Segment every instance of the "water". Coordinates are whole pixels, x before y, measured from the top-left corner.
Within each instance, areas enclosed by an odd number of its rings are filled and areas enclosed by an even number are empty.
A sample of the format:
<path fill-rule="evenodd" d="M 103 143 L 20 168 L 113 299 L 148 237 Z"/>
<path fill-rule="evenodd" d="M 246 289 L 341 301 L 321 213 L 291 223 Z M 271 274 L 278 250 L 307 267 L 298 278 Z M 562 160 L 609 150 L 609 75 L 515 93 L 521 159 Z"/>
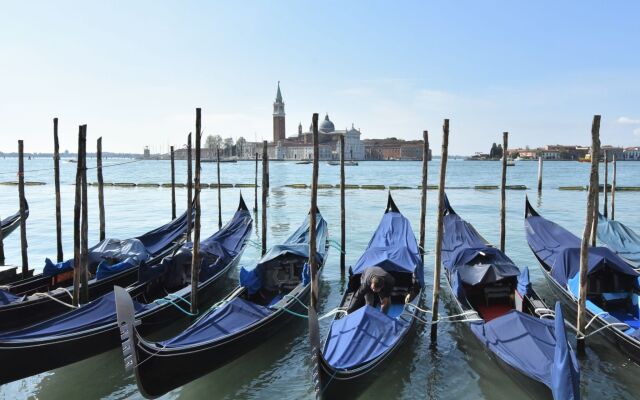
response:
<path fill-rule="evenodd" d="M 459 324 L 440 324 L 437 350 L 430 350 L 428 330 L 421 326 L 394 358 L 381 377 L 372 382 L 360 398 L 456 398 L 521 399 L 530 396 L 493 362 L 464 326 Z M 226 366 L 166 395 L 166 399 L 214 398 L 219 399 L 312 398 L 306 321 L 301 320 L 279 334 L 266 339 L 264 344 Z M 527 193 L 540 212 L 580 236 L 584 225 L 586 192 L 558 191 L 558 186 L 585 185 L 588 180 L 588 163 L 548 162 L 544 164 L 544 187 L 541 199 L 536 194 L 537 162 L 521 162 L 508 169 L 508 183 L 525 185 L 535 190 L 507 191 L 507 253 L 517 264 L 529 266 L 534 287 L 551 305 L 553 297 L 526 242 L 523 226 L 524 197 Z M 140 398 L 133 377 L 124 371 L 120 348 L 69 366 L 1 386 L 0 398 L 75 399 L 104 398 L 110 399 Z M 170 188 L 123 188 L 105 187 L 107 237 L 124 238 L 139 234 L 162 224 L 170 218 Z M 600 338 L 588 341 L 587 357 L 581 360 L 583 398 L 633 398 L 640 387 L 637 378 L 640 368 Z M 27 226 L 30 266 L 41 270 L 45 257 L 55 257 L 55 213 L 52 163 L 50 159 L 25 160 L 26 180 L 47 182 L 46 186 L 30 186 L 25 189 L 31 210 Z M 289 162 L 272 162 L 271 167 L 268 243 L 272 245 L 282 240 L 301 223 L 310 205 L 309 190 L 285 188 L 286 183 L 310 183 L 311 165 L 299 165 Z M 347 265 L 354 264 L 377 226 L 386 204 L 386 190 L 347 190 Z M 499 238 L 499 190 L 450 189 L 448 193 L 453 207 L 491 242 L 497 243 Z M 356 167 L 347 167 L 347 183 L 416 186 L 420 184 L 421 164 L 417 162 L 364 162 Z M 498 185 L 500 180 L 499 162 L 475 162 L 454 160 L 448 164 L 447 186 Z M 170 181 L 169 161 L 143 161 L 104 169 L 105 182 L 147 182 L 162 183 Z M 72 256 L 73 240 L 72 234 L 75 164 L 62 162 L 62 190 L 63 243 L 66 257 Z M 321 310 L 327 311 L 337 306 L 343 286 L 340 279 L 338 251 L 332 250 L 321 276 Z M 436 190 L 428 191 L 426 279 L 425 304 L 431 303 L 435 225 Z M 339 241 L 339 189 L 319 190 L 318 204 L 329 225 L 331 238 Z M 616 196 L 616 217 L 640 231 L 640 215 L 636 212 L 640 193 L 618 192 Z M 398 208 L 411 220 L 417 236 L 419 227 L 419 189 L 393 191 Z M 202 195 L 202 236 L 206 237 L 217 229 L 217 194 L 215 189 L 204 189 Z M 254 165 L 251 161 L 221 165 L 222 183 L 254 183 Z M 618 185 L 640 186 L 640 163 L 622 162 L 618 164 Z M 17 186 L 0 186 L 0 214 L 6 216 L 18 209 Z M 97 189 L 89 186 L 90 244 L 98 239 Z M 239 189 L 222 189 L 223 221 L 228 220 L 236 209 Z M 5 240 L 7 263 L 20 264 L 19 235 L 17 231 Z M 0 181 L 16 180 L 17 159 L 1 159 L 0 164 Z M 319 183 L 339 183 L 339 168 L 321 163 Z M 215 182 L 215 164 L 203 164 L 202 182 Z M 248 246 L 241 263 L 247 266 L 259 257 L 258 249 Z M 434 160 L 429 167 L 429 184 L 436 184 L 440 161 Z M 186 163 L 178 160 L 176 169 L 178 183 L 186 181 Z M 186 189 L 177 189 L 178 213 L 186 204 Z M 250 208 L 254 200 L 253 188 L 242 191 Z M 450 299 L 445 296 L 440 313 L 452 312 Z M 323 338 L 330 322 L 325 319 L 321 325 Z M 259 242 L 259 227 L 256 223 L 253 239 Z M 127 160 L 105 160 L 106 166 Z M 95 181 L 95 170 L 89 170 L 89 181 Z M 4 360 L 3 368 L 10 368 L 10 360 Z"/>

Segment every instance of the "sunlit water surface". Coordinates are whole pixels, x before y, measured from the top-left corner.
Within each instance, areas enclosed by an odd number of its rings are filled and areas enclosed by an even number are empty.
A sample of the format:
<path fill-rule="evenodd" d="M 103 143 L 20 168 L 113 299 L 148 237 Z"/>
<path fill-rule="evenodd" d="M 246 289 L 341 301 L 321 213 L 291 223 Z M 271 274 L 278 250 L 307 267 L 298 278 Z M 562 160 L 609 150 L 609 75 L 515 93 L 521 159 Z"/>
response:
<path fill-rule="evenodd" d="M 428 329 L 422 325 L 387 366 L 383 375 L 372 381 L 360 398 L 517 399 L 530 395 L 491 359 L 463 324 L 440 324 L 437 348 L 431 350 Z M 306 320 L 297 320 L 279 334 L 266 338 L 260 346 L 226 366 L 164 396 L 168 399 L 216 398 L 221 399 L 313 398 Z M 558 186 L 585 185 L 588 180 L 588 164 L 573 162 L 547 162 L 544 166 L 544 188 L 541 198 L 536 194 L 537 162 L 521 162 L 508 169 L 508 185 L 527 185 L 529 191 L 507 191 L 507 253 L 518 265 L 530 267 L 534 288 L 552 305 L 553 297 L 526 242 L 523 226 L 524 199 L 527 194 L 543 215 L 579 235 L 584 227 L 586 196 L 585 191 L 559 191 Z M 140 398 L 133 376 L 124 371 L 121 352 L 119 348 L 66 367 L 1 386 L 0 397 L 49 399 Z M 170 188 L 123 188 L 105 187 L 107 237 L 125 238 L 137 235 L 165 223 L 171 216 Z M 581 360 L 583 398 L 637 398 L 639 367 L 599 337 L 589 340 L 587 356 Z M 281 241 L 301 223 L 310 206 L 310 190 L 286 188 L 285 184 L 311 182 L 311 165 L 297 165 L 291 162 L 272 162 L 270 167 L 271 185 L 268 203 L 268 246 Z M 50 159 L 25 160 L 26 180 L 48 182 L 43 186 L 28 186 L 25 191 L 31 209 L 27 227 L 30 266 L 40 271 L 46 257 L 55 257 L 55 213 L 52 163 Z M 347 221 L 346 265 L 355 264 L 385 210 L 387 192 L 382 190 L 346 190 Z M 490 241 L 497 244 L 499 236 L 499 190 L 449 189 L 448 195 L 455 210 Z M 347 184 L 420 185 L 421 164 L 417 162 L 362 162 L 358 167 L 347 167 Z M 447 187 L 472 187 L 476 185 L 499 185 L 501 165 L 497 162 L 476 162 L 456 160 L 448 162 Z M 169 161 L 142 161 L 104 169 L 105 182 L 165 183 L 170 181 Z M 75 163 L 62 162 L 62 213 L 65 256 L 72 256 L 73 247 L 72 236 Z M 337 251 L 332 250 L 321 276 L 321 309 L 327 311 L 337 306 L 343 288 Z M 424 304 L 430 304 L 433 279 L 436 191 L 428 190 L 426 281 Z M 339 242 L 339 189 L 320 189 L 318 205 L 329 224 L 331 238 Z M 639 193 L 619 191 L 616 195 L 616 217 L 640 232 Z M 393 190 L 394 198 L 399 208 L 410 219 L 417 236 L 419 228 L 420 191 L 416 189 Z M 221 165 L 222 183 L 254 183 L 255 166 L 251 161 Z M 202 237 L 208 236 L 217 230 L 217 194 L 215 189 L 204 189 L 201 202 L 203 210 Z M 640 163 L 627 162 L 618 164 L 618 185 L 640 186 Z M 0 212 L 3 217 L 18 209 L 17 186 L 0 186 Z M 97 188 L 89 187 L 89 243 L 96 243 L 98 234 Z M 224 222 L 231 217 L 237 205 L 240 189 L 222 189 L 222 214 Z M 17 231 L 4 241 L 7 263 L 20 264 L 19 235 Z M 0 181 L 16 181 L 17 159 L 0 159 Z M 321 163 L 319 183 L 339 183 L 339 168 Z M 252 264 L 260 255 L 256 248 L 248 245 L 241 262 L 242 266 Z M 203 164 L 202 182 L 215 183 L 215 164 Z M 429 164 L 429 184 L 437 184 L 439 159 Z M 186 181 L 186 162 L 177 161 L 177 182 Z M 445 296 L 440 313 L 455 312 L 444 286 Z M 241 192 L 251 208 L 254 201 L 254 189 L 246 188 Z M 186 207 L 186 189 L 177 189 L 179 209 Z M 252 240 L 259 242 L 259 224 L 255 224 Z M 326 334 L 329 319 L 321 323 L 322 335 Z M 120 163 L 127 160 L 107 159 L 105 165 Z M 89 170 L 89 182 L 95 181 L 95 170 Z M 10 360 L 5 360 L 2 368 L 10 368 Z M 177 322 L 173 329 L 179 329 L 185 322 Z M 227 286 L 232 288 L 238 272 Z"/>

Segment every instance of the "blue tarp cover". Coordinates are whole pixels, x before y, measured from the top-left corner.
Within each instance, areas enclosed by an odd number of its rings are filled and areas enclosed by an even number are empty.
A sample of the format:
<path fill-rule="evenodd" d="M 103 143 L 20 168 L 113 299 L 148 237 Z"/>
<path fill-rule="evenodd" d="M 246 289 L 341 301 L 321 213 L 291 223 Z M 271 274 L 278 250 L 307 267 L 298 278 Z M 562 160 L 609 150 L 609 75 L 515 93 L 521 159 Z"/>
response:
<path fill-rule="evenodd" d="M 251 233 L 252 219 L 249 211 L 241 209 L 236 212 L 231 220 L 220 230 L 200 243 L 200 268 L 199 281 L 204 282 L 217 274 L 237 256 L 244 244 L 245 240 Z M 193 243 L 188 241 L 175 254 L 164 258 L 161 263 L 154 265 L 143 264 L 139 270 L 139 281 L 143 282 L 158 276 L 163 275 L 166 282 L 175 281 L 178 285 L 183 276 L 184 268 L 191 269 Z"/>
<path fill-rule="evenodd" d="M 580 264 L 580 250 L 581 240 L 570 232 L 557 224 L 540 216 L 528 216 L 525 221 L 526 234 L 529 245 L 538 258 L 551 267 L 551 275 L 558 283 L 566 287 L 568 280 L 573 277 L 579 272 Z M 608 268 L 620 274 L 636 277 L 640 276 L 631 266 L 609 249 L 604 247 L 588 247 L 588 273 L 591 274 L 604 268 Z"/>
<path fill-rule="evenodd" d="M 472 285 L 494 282 L 509 277 L 516 277 L 520 275 L 520 271 L 510 258 L 498 249 L 491 247 L 472 225 L 464 220 L 458 214 L 450 213 L 444 217 L 444 232 L 442 240 L 442 263 L 451 274 L 455 271 L 459 273 L 462 280 L 465 284 Z"/>
<path fill-rule="evenodd" d="M 113 291 L 99 298 L 76 309 L 61 315 L 19 330 L 0 333 L 0 342 L 11 342 L 30 341 L 75 333 L 83 332 L 94 328 L 117 322 L 115 301 Z M 141 304 L 134 301 L 134 306 L 137 313 L 149 307 L 153 307 L 153 305 L 147 306 Z"/>
<path fill-rule="evenodd" d="M 636 267 L 640 266 L 640 235 L 618 221 L 609 220 L 600 214 L 597 227 L 598 239 L 602 242 L 609 248 L 624 259 L 631 263 Z"/>
<path fill-rule="evenodd" d="M 164 342 L 158 343 L 162 346 L 172 348 L 185 346 L 212 341 L 222 338 L 239 331 L 253 324 L 266 317 L 273 312 L 269 309 L 238 297 L 236 297 L 199 320 L 177 336 Z"/>
<path fill-rule="evenodd" d="M 73 259 L 68 260 L 63 262 L 57 263 L 54 264 L 49 258 L 45 258 L 45 265 L 42 272 L 43 276 L 53 276 L 63 272 L 73 270 Z"/>
<path fill-rule="evenodd" d="M 530 280 L 529 269 L 525 266 L 522 271 L 518 279 L 517 290 L 522 297 L 527 296 L 531 294 L 532 290 L 532 286 Z"/>
<path fill-rule="evenodd" d="M 576 399 L 580 399 L 580 375 L 576 358 L 574 353 L 570 349 L 566 341 L 565 324 L 561 307 L 559 302 L 556 302 L 555 311 L 554 332 L 557 339 L 554 354 L 554 362 L 551 374 L 551 388 L 555 400 Z"/>
<path fill-rule="evenodd" d="M 13 303 L 22 302 L 20 301 L 24 300 L 25 296 L 21 296 L 15 295 L 7 291 L 1 290 L 0 288 L 0 305 L 7 305 Z"/>
<path fill-rule="evenodd" d="M 253 269 L 246 269 L 242 267 L 240 273 L 240 285 L 249 289 L 250 293 L 254 293 L 261 288 L 263 273 L 270 263 L 284 256 L 291 255 L 299 256 L 305 258 L 309 258 L 309 231 L 310 223 L 309 216 L 307 216 L 301 226 L 281 244 L 274 246 L 264 255 Z M 316 235 L 317 261 L 321 265 L 325 256 L 327 236 L 328 235 L 327 224 L 322 215 L 318 212 L 316 216 Z"/>
<path fill-rule="evenodd" d="M 502 316 L 485 323 L 471 323 L 471 330 L 486 347 L 506 363 L 530 377 L 552 388 L 552 377 L 554 369 L 554 362 L 556 351 L 556 340 L 554 324 L 552 320 L 536 318 L 526 314 L 513 310 Z M 566 337 L 561 339 L 566 347 Z M 574 357 L 572 353 L 569 357 Z"/>
<path fill-rule="evenodd" d="M 405 320 L 392 318 L 369 305 L 366 305 L 348 315 L 332 322 L 331 328 L 324 347 L 323 356 L 329 365 L 337 369 L 352 369 L 375 359 L 392 347 L 409 325 Z"/>
<path fill-rule="evenodd" d="M 100 280 L 114 275 L 120 272 L 134 267 L 138 265 L 139 261 L 134 257 L 129 257 L 122 261 L 114 264 L 110 265 L 108 261 L 106 260 L 103 261 L 98 265 L 96 273 L 96 280 Z"/>
<path fill-rule="evenodd" d="M 351 270 L 353 275 L 362 274 L 366 268 L 376 266 L 380 267 L 389 272 L 404 272 L 413 273 L 420 284 L 424 285 L 424 275 L 423 266 L 415 237 L 409 221 L 400 212 L 386 212 L 369 243 L 368 247 Z"/>

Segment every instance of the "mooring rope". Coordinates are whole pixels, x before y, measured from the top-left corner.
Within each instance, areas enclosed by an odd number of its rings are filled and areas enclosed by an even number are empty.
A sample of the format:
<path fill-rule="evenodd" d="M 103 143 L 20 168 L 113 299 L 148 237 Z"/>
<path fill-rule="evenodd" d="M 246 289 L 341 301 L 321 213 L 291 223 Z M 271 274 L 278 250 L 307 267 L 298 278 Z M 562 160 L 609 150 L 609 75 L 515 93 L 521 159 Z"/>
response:
<path fill-rule="evenodd" d="M 48 298 L 56 302 L 68 307 L 72 309 L 75 309 L 79 307 L 72 304 L 67 303 L 53 296 L 48 293 L 42 292 L 38 292 L 33 294 L 36 297 L 44 298 Z"/>
<path fill-rule="evenodd" d="M 169 296 L 166 296 L 166 297 L 159 299 L 154 300 L 154 303 L 159 305 L 170 304 L 177 308 L 180 311 L 186 315 L 191 316 L 193 317 L 198 315 L 198 314 L 197 310 L 196 313 L 191 313 L 191 312 L 184 309 Z M 175 296 L 179 299 L 185 302 L 191 306 L 191 303 L 189 302 L 185 299 L 178 296 Z"/>

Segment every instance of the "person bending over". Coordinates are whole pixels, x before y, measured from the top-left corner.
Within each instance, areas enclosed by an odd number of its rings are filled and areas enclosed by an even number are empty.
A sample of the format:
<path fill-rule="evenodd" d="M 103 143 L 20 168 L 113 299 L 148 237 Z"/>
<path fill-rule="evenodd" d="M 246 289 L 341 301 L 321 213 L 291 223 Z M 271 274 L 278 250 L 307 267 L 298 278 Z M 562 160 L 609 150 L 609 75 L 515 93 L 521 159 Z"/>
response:
<path fill-rule="evenodd" d="M 388 313 L 391 303 L 391 292 L 395 284 L 395 280 L 392 275 L 380 267 L 375 266 L 367 268 L 361 276 L 361 283 L 359 288 L 355 295 L 348 312 L 349 313 L 356 310 L 366 304 L 374 307 L 374 296 L 379 296 L 381 306 L 381 310 L 384 314 Z"/>

